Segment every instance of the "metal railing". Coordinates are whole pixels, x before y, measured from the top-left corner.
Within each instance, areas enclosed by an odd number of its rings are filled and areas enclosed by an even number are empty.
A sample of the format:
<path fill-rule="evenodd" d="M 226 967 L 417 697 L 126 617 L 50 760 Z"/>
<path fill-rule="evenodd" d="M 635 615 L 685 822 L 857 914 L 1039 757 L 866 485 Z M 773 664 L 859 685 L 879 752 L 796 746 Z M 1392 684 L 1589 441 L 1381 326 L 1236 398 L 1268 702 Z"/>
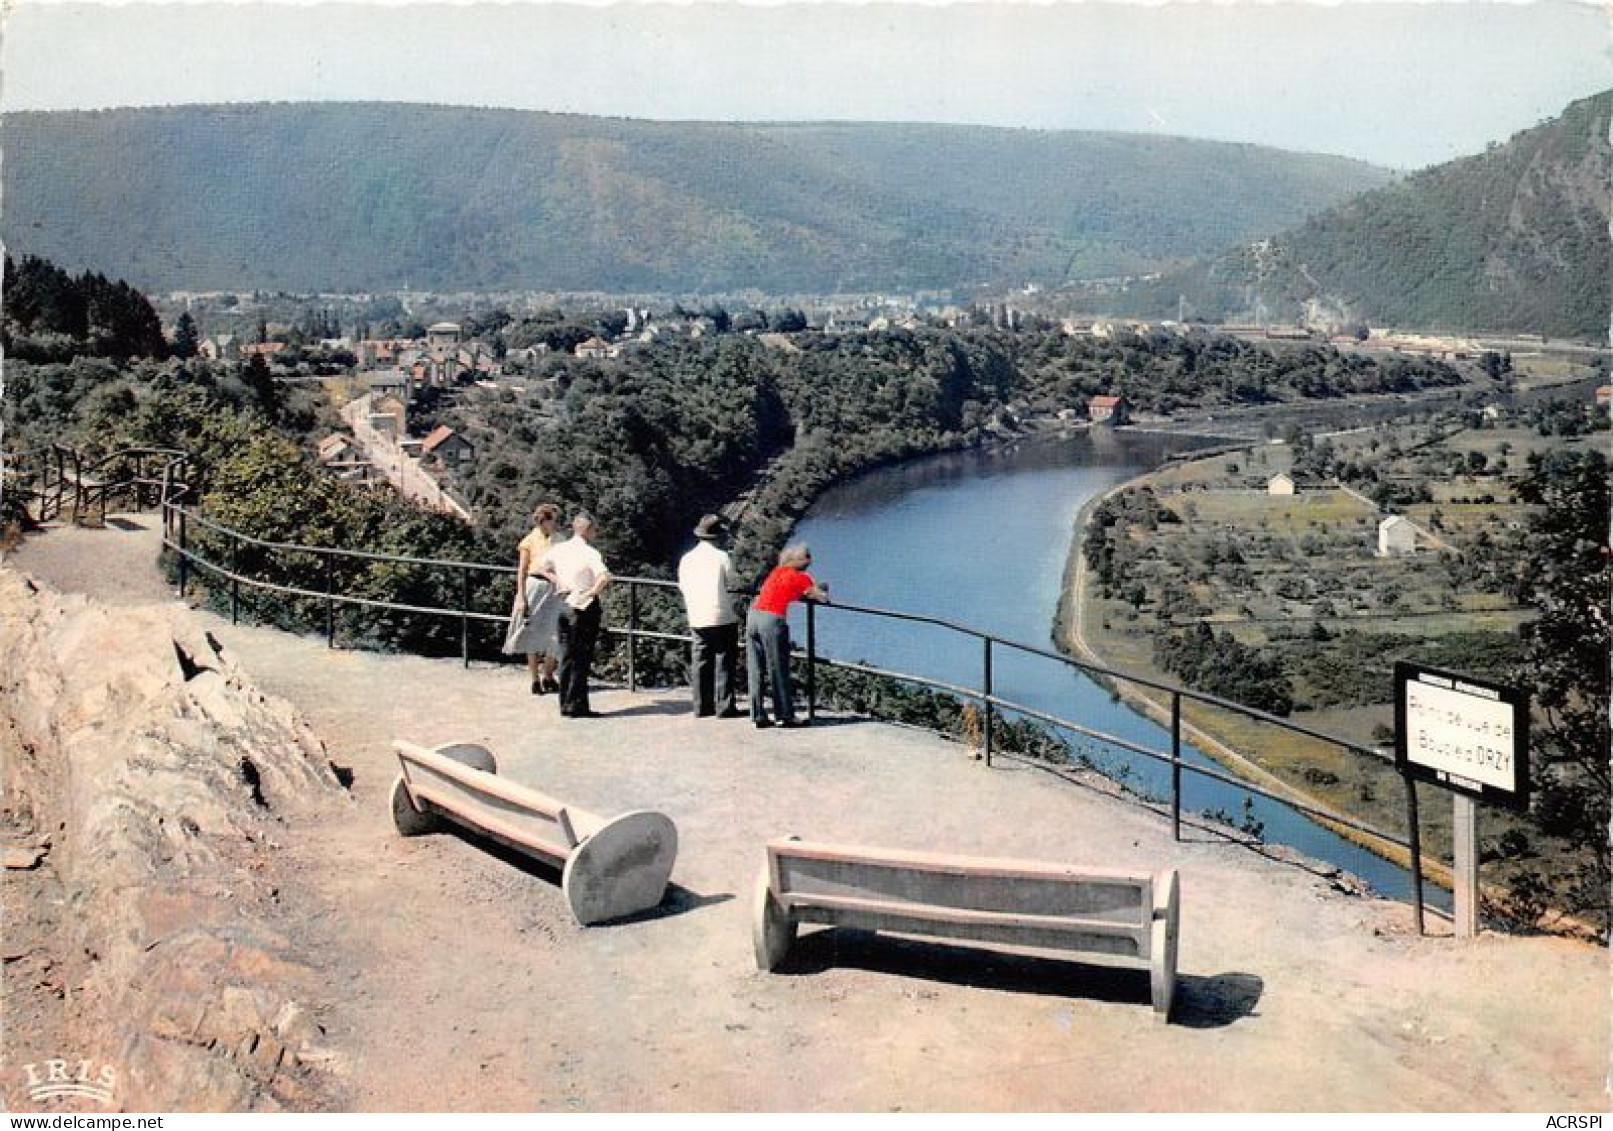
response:
<path fill-rule="evenodd" d="M 909 683 L 979 704 L 983 760 L 990 766 L 995 746 L 995 720 L 1009 714 L 1102 742 L 1169 767 L 1169 811 L 1174 839 L 1182 837 L 1183 774 L 1191 774 L 1282 805 L 1315 821 L 1353 831 L 1405 850 L 1410 859 L 1418 931 L 1423 929 L 1423 880 L 1415 783 L 1404 777 L 1408 834 L 1406 838 L 1278 790 L 1266 788 L 1218 769 L 1195 764 L 1183 758 L 1183 703 L 1194 703 L 1231 713 L 1383 763 L 1388 760 L 1376 750 L 1213 695 L 1081 661 L 1055 651 L 1002 638 L 975 627 L 927 615 L 838 603 L 819 605 L 807 602 L 804 648 L 794 654 L 803 663 L 807 718 L 816 717 L 818 704 L 817 670 L 820 666 Z M 192 568 L 228 583 L 231 622 L 240 620 L 242 586 L 324 603 L 326 645 L 336 647 L 338 607 L 354 606 L 459 620 L 459 655 L 467 667 L 472 659 L 471 624 L 507 622 L 507 615 L 474 609 L 472 577 L 514 576 L 515 567 L 277 542 L 252 537 L 217 523 L 170 497 L 163 501 L 163 546 L 176 555 L 179 591 L 185 592 Z M 1099 680 L 1126 683 L 1168 698 L 1170 747 L 1163 751 L 997 695 L 994 683 L 994 660 L 1003 650 L 1044 658 Z M 817 618 L 826 611 L 929 626 L 978 641 L 980 649 L 980 684 L 957 683 L 819 655 Z M 336 584 L 336 563 L 343 560 L 453 571 L 459 578 L 457 607 L 413 604 L 342 592 Z M 640 592 L 678 590 L 674 582 L 653 578 L 618 576 L 614 584 L 626 590 L 626 625 L 606 627 L 605 632 L 625 642 L 628 689 L 639 687 L 638 645 L 642 640 L 689 644 L 692 635 L 646 627 L 641 621 Z M 314 588 L 256 577 L 238 567 L 242 548 L 311 555 L 323 562 L 321 586 Z M 191 536 L 196 527 L 223 541 L 226 561 L 216 561 L 199 551 Z"/>
<path fill-rule="evenodd" d="M 185 487 L 181 479 L 188 457 L 184 451 L 150 446 L 124 449 L 93 459 L 66 445 L 54 444 L 36 451 L 6 455 L 4 490 L 20 492 L 32 507 L 30 518 L 42 524 L 70 514 L 76 522 L 94 518 L 104 522 L 113 499 L 128 498 L 137 509 L 154 506 L 182 495 Z"/>

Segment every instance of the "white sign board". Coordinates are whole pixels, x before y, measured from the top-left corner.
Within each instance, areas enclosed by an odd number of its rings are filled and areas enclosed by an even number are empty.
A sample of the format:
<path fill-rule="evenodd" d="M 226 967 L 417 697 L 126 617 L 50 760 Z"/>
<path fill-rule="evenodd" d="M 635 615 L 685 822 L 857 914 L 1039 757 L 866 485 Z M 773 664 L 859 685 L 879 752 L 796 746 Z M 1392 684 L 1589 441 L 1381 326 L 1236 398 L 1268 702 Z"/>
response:
<path fill-rule="evenodd" d="M 1526 804 L 1528 703 L 1522 692 L 1468 676 L 1405 664 L 1396 664 L 1397 762 L 1416 776 L 1459 791 L 1511 805 Z"/>

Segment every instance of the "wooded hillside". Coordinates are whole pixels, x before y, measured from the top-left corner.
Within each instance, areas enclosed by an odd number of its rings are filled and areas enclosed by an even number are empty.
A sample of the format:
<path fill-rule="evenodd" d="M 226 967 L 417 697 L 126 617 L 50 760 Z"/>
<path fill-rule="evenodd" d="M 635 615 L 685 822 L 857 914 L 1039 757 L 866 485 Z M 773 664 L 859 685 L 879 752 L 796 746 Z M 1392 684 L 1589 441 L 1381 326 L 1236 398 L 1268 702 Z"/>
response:
<path fill-rule="evenodd" d="M 1137 135 L 925 125 L 669 123 L 517 111 L 392 104 L 261 104 L 6 114 L 0 133 L 5 150 L 3 231 L 8 243 L 74 269 L 92 265 L 149 289 L 427 290 L 502 289 L 789 293 L 1061 283 L 1070 278 L 1158 270 L 1284 226 L 1387 180 L 1389 172 L 1352 160 L 1243 145 Z"/>

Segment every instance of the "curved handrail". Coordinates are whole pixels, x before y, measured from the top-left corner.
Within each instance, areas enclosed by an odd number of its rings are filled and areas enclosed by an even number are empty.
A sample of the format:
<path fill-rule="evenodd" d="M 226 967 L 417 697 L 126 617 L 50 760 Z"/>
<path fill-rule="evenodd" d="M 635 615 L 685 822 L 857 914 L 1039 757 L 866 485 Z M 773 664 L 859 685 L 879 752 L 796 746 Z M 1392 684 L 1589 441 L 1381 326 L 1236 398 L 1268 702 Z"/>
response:
<path fill-rule="evenodd" d="M 922 623 L 943 628 L 1024 653 L 1058 662 L 1092 675 L 1121 680 L 1168 694 L 1179 694 L 1192 701 L 1241 714 L 1254 720 L 1280 726 L 1288 730 L 1382 760 L 1386 757 L 1375 748 L 1321 732 L 1264 711 L 1207 693 L 1092 663 L 1049 649 L 1003 638 L 973 627 L 937 617 L 869 606 L 860 606 L 836 601 L 827 603 L 832 608 L 872 615 L 885 619 Z"/>
<path fill-rule="evenodd" d="M 5 454 L 2 461 L 11 476 L 19 465 L 40 481 L 25 488 L 28 495 L 39 500 L 39 513 L 35 520 L 42 522 L 58 517 L 65 508 L 66 497 L 71 490 L 75 518 L 85 516 L 98 501 L 103 521 L 109 499 L 129 489 L 160 488 L 157 503 L 161 505 L 189 493 L 190 486 L 176 477 L 190 457 L 184 450 L 158 446 L 137 446 L 115 450 L 92 460 L 68 444 L 51 443 L 42 448 Z M 123 469 L 133 461 L 133 471 L 113 479 L 93 479 L 94 474 L 108 467 Z M 164 458 L 156 472 L 148 474 L 146 459 L 153 456 Z"/>

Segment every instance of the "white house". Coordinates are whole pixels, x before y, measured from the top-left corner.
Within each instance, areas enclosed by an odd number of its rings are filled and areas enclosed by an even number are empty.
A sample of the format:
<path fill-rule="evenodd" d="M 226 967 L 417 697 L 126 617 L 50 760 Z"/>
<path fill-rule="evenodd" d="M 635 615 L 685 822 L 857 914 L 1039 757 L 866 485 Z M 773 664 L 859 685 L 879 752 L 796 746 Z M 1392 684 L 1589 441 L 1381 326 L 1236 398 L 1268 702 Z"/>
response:
<path fill-rule="evenodd" d="M 1296 492 L 1296 486 L 1293 478 L 1284 473 L 1280 473 L 1268 479 L 1267 490 L 1269 496 L 1293 496 Z"/>
<path fill-rule="evenodd" d="M 460 339 L 461 331 L 461 326 L 456 323 L 444 321 L 432 324 L 426 328 L 428 348 L 439 349 L 450 348 L 456 345 Z"/>
<path fill-rule="evenodd" d="M 1377 556 L 1385 557 L 1415 553 L 1416 547 L 1416 527 L 1411 521 L 1402 516 L 1394 515 L 1386 518 L 1379 524 Z"/>

